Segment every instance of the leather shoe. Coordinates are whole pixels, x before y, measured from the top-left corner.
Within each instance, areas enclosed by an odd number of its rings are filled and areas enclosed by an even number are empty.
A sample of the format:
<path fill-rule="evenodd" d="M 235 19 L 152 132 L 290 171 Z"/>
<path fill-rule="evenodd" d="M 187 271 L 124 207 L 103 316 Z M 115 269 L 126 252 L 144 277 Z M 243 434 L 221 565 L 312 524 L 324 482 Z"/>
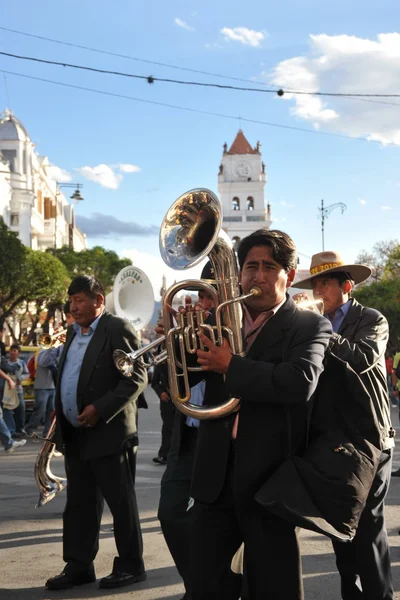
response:
<path fill-rule="evenodd" d="M 48 579 L 45 585 L 47 589 L 56 590 L 68 589 L 72 587 L 94 582 L 96 580 L 95 571 L 86 571 L 72 575 L 73 574 L 67 574 L 64 570 L 62 573 L 56 576 L 52 577 Z"/>
<path fill-rule="evenodd" d="M 114 570 L 111 574 L 107 576 L 102 578 L 99 583 L 99 588 L 117 588 L 130 585 L 134 583 L 143 581 L 147 579 L 146 571 L 138 574 L 131 574 L 118 570 Z"/>
<path fill-rule="evenodd" d="M 392 472 L 391 475 L 393 477 L 400 477 L 400 468 L 398 469 L 397 470 Z"/>

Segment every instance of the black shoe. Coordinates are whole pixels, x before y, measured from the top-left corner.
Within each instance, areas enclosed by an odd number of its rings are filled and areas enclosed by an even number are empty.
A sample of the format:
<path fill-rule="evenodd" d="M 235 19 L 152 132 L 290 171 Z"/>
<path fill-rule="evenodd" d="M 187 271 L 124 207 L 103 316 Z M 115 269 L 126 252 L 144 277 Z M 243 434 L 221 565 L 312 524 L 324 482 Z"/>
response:
<path fill-rule="evenodd" d="M 166 465 L 167 463 L 167 458 L 162 456 L 156 456 L 158 457 L 154 457 L 152 460 L 155 464 Z"/>
<path fill-rule="evenodd" d="M 139 582 L 146 580 L 147 576 L 145 571 L 139 574 L 131 574 L 116 570 L 107 576 L 102 578 L 99 583 L 99 588 L 117 588 L 127 586 Z"/>
<path fill-rule="evenodd" d="M 72 575 L 73 574 L 67 574 L 64 570 L 62 573 L 54 577 L 48 579 L 45 585 L 47 589 L 56 590 L 67 589 L 72 587 L 94 582 L 96 580 L 95 571 L 87 571 L 80 573 Z"/>
<path fill-rule="evenodd" d="M 391 473 L 391 477 L 400 477 L 400 468 L 395 471 Z"/>

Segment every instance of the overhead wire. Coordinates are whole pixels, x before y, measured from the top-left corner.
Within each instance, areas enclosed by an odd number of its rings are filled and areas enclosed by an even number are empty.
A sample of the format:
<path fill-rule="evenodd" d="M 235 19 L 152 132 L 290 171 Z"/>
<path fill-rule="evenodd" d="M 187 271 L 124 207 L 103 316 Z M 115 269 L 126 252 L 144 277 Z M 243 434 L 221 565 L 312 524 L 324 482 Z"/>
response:
<path fill-rule="evenodd" d="M 128 100 L 143 103 L 159 106 L 200 114 L 228 119 L 238 121 L 238 116 L 231 115 L 178 105 L 140 98 L 118 93 L 62 82 L 6 70 L 0 68 L 0 72 L 6 74 L 56 85 L 89 92 Z M 245 122 L 306 133 L 335 137 L 344 139 L 374 143 L 382 143 L 377 140 L 369 139 L 361 137 L 355 137 L 337 133 L 327 132 L 271 122 L 248 118 L 240 116 L 240 120 Z M 386 146 L 397 146 L 397 144 L 389 143 Z"/>
<path fill-rule="evenodd" d="M 51 65 L 88 71 L 103 74 L 108 74 L 123 77 L 145 80 L 150 84 L 158 82 L 223 89 L 261 93 L 272 93 L 282 97 L 285 93 L 285 90 L 281 88 L 277 90 L 254 88 L 250 87 L 236 86 L 214 83 L 181 80 L 166 78 L 155 77 L 151 75 L 147 76 L 136 74 L 82 65 L 28 56 L 19 55 L 2 51 L 0 51 L 0 55 L 6 56 L 20 60 L 31 61 Z M 339 92 L 324 92 L 316 91 L 312 92 L 299 90 L 293 90 L 289 92 L 292 95 L 300 95 L 323 96 L 343 98 L 400 98 L 400 94 L 343 93 Z"/>

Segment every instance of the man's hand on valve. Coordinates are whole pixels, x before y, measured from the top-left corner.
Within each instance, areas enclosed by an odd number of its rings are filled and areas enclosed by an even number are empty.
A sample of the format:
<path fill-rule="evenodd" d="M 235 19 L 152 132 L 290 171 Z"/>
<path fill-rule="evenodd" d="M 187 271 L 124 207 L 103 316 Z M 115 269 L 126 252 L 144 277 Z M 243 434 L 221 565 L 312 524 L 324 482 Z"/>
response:
<path fill-rule="evenodd" d="M 208 351 L 199 350 L 197 351 L 198 361 L 204 371 L 213 371 L 222 374 L 227 373 L 233 354 L 230 346 L 227 340 L 225 338 L 222 346 L 217 346 L 203 333 L 199 333 L 199 337 Z"/>

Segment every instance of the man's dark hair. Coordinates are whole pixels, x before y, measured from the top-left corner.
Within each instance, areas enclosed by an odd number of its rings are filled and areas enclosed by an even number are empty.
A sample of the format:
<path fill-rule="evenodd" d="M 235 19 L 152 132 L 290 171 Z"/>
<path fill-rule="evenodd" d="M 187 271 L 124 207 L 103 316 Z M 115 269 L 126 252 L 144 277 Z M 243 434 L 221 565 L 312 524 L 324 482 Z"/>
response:
<path fill-rule="evenodd" d="M 295 244 L 288 234 L 278 230 L 259 229 L 241 240 L 237 250 L 239 265 L 241 270 L 249 252 L 253 247 L 260 246 L 266 246 L 270 248 L 274 260 L 283 267 L 286 272 L 297 268 L 297 253 Z"/>
<path fill-rule="evenodd" d="M 82 275 L 74 278 L 71 283 L 67 292 L 69 296 L 80 293 L 84 293 L 91 298 L 95 299 L 98 294 L 105 296 L 104 289 L 101 283 L 93 276 Z"/>
<path fill-rule="evenodd" d="M 15 343 L 10 346 L 10 350 L 13 349 L 18 350 L 16 351 L 21 352 L 21 348 L 19 344 Z"/>
<path fill-rule="evenodd" d="M 65 315 L 70 314 L 71 314 L 70 303 L 69 299 L 64 305 L 63 307 L 63 311 Z"/>

